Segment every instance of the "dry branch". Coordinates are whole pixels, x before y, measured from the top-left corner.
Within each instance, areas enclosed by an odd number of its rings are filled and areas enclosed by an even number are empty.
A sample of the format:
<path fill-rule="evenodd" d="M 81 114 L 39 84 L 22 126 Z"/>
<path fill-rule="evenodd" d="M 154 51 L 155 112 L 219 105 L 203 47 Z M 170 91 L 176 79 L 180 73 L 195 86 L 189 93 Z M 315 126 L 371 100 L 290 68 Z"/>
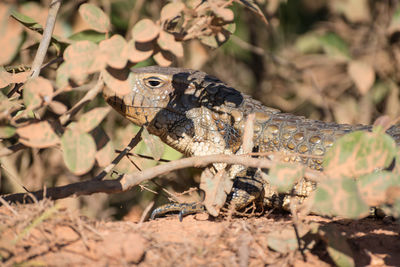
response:
<path fill-rule="evenodd" d="M 242 155 L 230 155 L 219 154 L 212 155 L 193 157 L 181 159 L 160 165 L 141 171 L 137 171 L 130 174 L 126 174 L 115 180 L 106 180 L 100 181 L 96 180 L 92 180 L 70 184 L 64 186 L 49 188 L 45 192 L 42 190 L 36 192 L 11 194 L 3 197 L 6 201 L 13 202 L 29 203 L 33 201 L 29 194 L 33 195 L 38 200 L 43 199 L 44 196 L 55 200 L 68 197 L 74 195 L 89 195 L 95 193 L 116 193 L 129 190 L 142 182 L 173 171 L 189 167 L 195 167 L 199 168 L 207 166 L 214 163 L 223 163 L 240 165 L 257 168 L 269 168 L 274 164 L 271 160 L 263 158 L 253 158 Z M 321 178 L 322 173 L 314 170 L 306 170 L 305 177 L 310 180 L 318 182 Z"/>

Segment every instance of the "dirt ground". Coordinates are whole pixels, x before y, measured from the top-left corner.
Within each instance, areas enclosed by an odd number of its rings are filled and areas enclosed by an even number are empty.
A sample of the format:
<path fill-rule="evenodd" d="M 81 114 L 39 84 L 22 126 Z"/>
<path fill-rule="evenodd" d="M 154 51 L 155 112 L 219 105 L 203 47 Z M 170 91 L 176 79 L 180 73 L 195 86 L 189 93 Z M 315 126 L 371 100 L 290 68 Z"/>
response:
<path fill-rule="evenodd" d="M 289 214 L 270 214 L 259 217 L 247 218 L 212 218 L 205 214 L 189 215 L 181 222 L 173 215 L 152 221 L 133 222 L 137 216 L 126 217 L 124 221 L 95 221 L 46 200 L 35 204 L 0 207 L 0 258 L 3 266 L 129 266 L 133 265 L 148 266 L 261 266 L 265 265 L 278 266 L 331 266 L 333 262 L 328 253 L 326 243 L 323 238 L 310 243 L 302 253 L 297 247 L 297 241 L 293 244 L 287 243 L 283 246 L 276 245 L 280 237 L 284 240 L 288 233 L 293 232 L 293 223 Z M 400 225 L 389 219 L 368 218 L 356 221 L 348 220 L 333 220 L 316 216 L 306 216 L 299 227 L 314 225 L 334 227 L 346 238 L 355 260 L 356 266 L 400 266 Z"/>

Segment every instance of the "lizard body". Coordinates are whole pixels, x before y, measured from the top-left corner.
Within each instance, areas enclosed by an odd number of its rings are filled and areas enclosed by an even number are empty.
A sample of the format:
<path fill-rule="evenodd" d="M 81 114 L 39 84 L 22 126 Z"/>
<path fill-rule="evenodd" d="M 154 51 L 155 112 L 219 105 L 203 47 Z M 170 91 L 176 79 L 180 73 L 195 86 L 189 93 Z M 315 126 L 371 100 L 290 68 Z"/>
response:
<path fill-rule="evenodd" d="M 329 123 L 307 119 L 303 117 L 281 112 L 275 109 L 264 106 L 259 102 L 227 85 L 218 79 L 203 72 L 194 70 L 178 68 L 167 68 L 152 66 L 132 70 L 132 87 L 130 92 L 124 95 L 119 94 L 108 88 L 104 89 L 103 94 L 107 102 L 116 110 L 125 117 L 140 126 L 145 125 L 150 133 L 159 136 L 164 142 L 187 156 L 194 156 L 216 154 L 240 154 L 245 122 L 248 115 L 255 113 L 253 144 L 253 152 L 272 152 L 277 151 L 287 154 L 286 161 L 298 162 L 316 170 L 322 170 L 322 161 L 318 158 L 309 157 L 308 155 L 323 156 L 336 139 L 347 133 L 358 130 L 370 131 L 372 126 Z M 261 196 L 264 192 L 267 204 L 271 205 L 276 194 L 269 187 L 259 176 L 258 170 L 248 170 L 238 167 L 229 174 L 234 181 L 233 189 L 229 197 L 230 202 L 238 209 L 242 208 Z M 308 196 L 315 186 L 312 182 L 303 179 L 294 187 L 294 194 L 301 196 Z M 400 144 L 400 128 L 392 126 L 387 132 L 395 139 L 396 143 Z M 285 199 L 283 204 L 287 205 L 289 200 Z"/>

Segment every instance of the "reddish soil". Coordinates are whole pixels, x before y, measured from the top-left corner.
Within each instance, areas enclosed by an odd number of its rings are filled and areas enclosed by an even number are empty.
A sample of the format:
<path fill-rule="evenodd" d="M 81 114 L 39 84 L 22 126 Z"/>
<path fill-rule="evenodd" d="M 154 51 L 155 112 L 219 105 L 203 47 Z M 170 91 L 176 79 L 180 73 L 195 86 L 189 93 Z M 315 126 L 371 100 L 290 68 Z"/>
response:
<path fill-rule="evenodd" d="M 294 242 L 294 250 L 284 246 L 274 246 L 271 237 L 280 237 L 284 240 L 288 233 L 293 233 L 293 223 L 290 215 L 274 214 L 251 218 L 210 218 L 206 213 L 188 216 L 180 223 L 176 215 L 140 223 L 129 221 L 94 221 L 62 207 L 55 206 L 49 201 L 43 201 L 36 204 L 0 207 L 0 260 L 4 266 L 22 265 L 27 266 L 123 266 L 130 265 L 153 266 L 260 266 L 267 265 L 286 266 L 328 266 L 334 264 L 329 255 L 324 238 L 316 239 L 307 245 L 302 254 Z M 316 216 L 306 216 L 299 225 L 299 235 L 313 225 L 335 227 L 338 233 L 346 238 L 357 266 L 400 266 L 400 225 L 388 219 L 368 218 L 356 221 L 348 220 L 332 220 Z"/>

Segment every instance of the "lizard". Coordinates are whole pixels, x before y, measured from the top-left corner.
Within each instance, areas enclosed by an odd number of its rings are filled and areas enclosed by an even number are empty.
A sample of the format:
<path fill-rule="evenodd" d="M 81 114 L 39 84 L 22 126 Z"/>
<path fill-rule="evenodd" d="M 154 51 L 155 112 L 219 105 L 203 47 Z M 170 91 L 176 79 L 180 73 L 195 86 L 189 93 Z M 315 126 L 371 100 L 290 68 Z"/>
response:
<path fill-rule="evenodd" d="M 300 163 L 315 170 L 322 170 L 322 160 L 315 156 L 323 156 L 332 145 L 334 141 L 345 134 L 358 130 L 371 131 L 373 126 L 341 124 L 308 119 L 265 106 L 260 102 L 226 84 L 217 78 L 201 71 L 181 68 L 152 66 L 131 69 L 131 87 L 128 93 L 121 94 L 107 87 L 103 91 L 103 97 L 115 110 L 138 126 L 146 126 L 149 133 L 158 136 L 161 140 L 186 156 L 197 156 L 215 154 L 240 154 L 246 118 L 250 114 L 255 113 L 253 141 L 253 152 L 271 152 L 278 151 L 288 155 L 286 160 Z M 226 202 L 234 205 L 235 210 L 239 210 L 253 203 L 261 201 L 262 205 L 288 207 L 293 194 L 305 199 L 315 188 L 316 184 L 303 178 L 297 183 L 289 196 L 278 196 L 262 178 L 259 170 L 240 167 L 229 173 L 234 184 Z M 180 211 L 180 220 L 183 215 L 204 210 L 203 205 L 196 203 L 172 203 L 156 208 L 150 218 L 172 211 Z M 400 144 L 400 127 L 392 126 L 386 132 L 393 137 L 397 144 Z M 214 175 L 221 166 L 215 165 Z"/>

